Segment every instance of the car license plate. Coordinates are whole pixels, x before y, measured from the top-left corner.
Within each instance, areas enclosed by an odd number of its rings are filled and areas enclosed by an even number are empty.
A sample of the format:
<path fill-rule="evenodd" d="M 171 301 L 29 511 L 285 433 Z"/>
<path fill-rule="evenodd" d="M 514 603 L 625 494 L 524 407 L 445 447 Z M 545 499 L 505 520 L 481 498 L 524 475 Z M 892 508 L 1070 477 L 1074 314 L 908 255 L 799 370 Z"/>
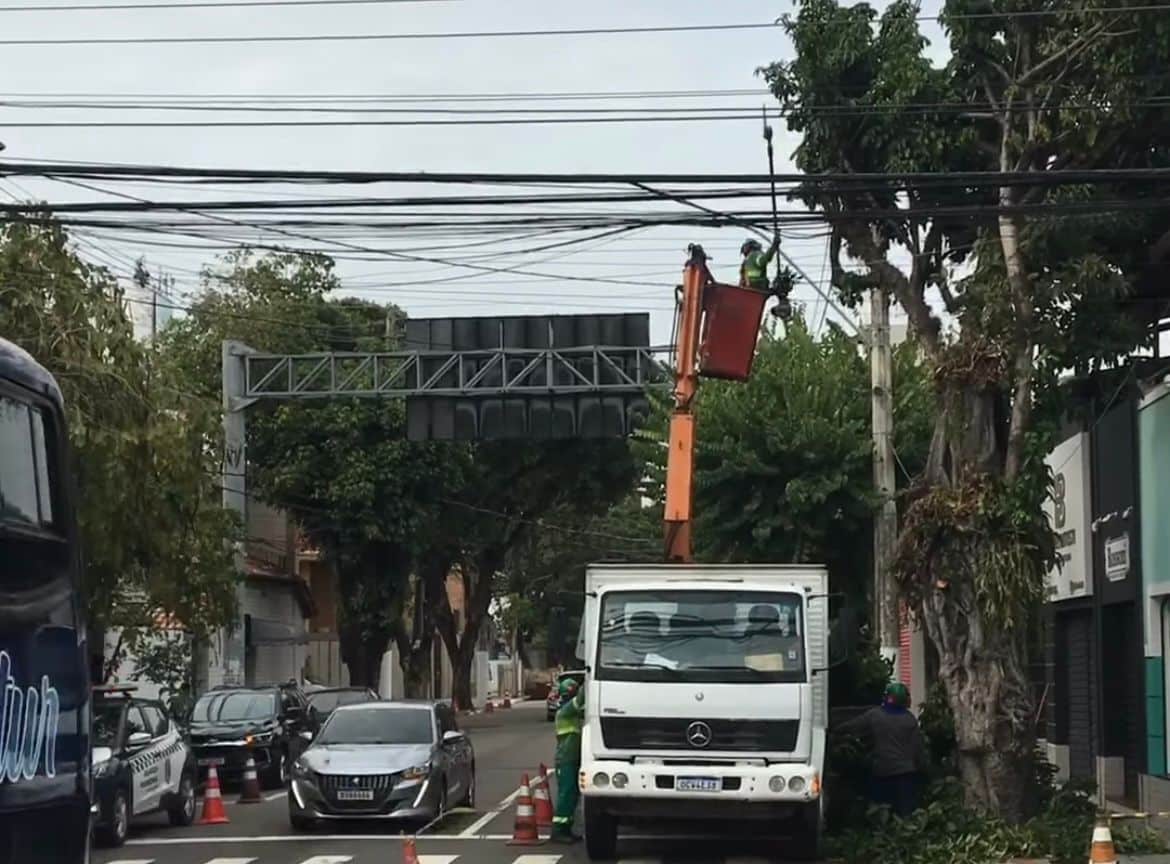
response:
<path fill-rule="evenodd" d="M 720 791 L 721 787 L 721 783 L 718 778 L 698 777 L 680 777 L 676 779 L 676 790 L 681 791 L 700 791 L 705 792 Z"/>
<path fill-rule="evenodd" d="M 373 790 L 337 790 L 337 797 L 339 801 L 373 801 Z"/>
<path fill-rule="evenodd" d="M 209 766 L 222 767 L 225 763 L 225 759 L 222 757 L 207 757 L 197 759 L 197 765 L 200 767 L 211 767 Z"/>

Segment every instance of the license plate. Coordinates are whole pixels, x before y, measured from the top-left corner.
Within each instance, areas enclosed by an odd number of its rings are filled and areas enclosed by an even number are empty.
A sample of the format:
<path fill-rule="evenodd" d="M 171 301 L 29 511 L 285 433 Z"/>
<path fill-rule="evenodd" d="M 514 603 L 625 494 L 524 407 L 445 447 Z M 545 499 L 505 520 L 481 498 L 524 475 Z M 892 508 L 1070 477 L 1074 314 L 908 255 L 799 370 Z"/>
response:
<path fill-rule="evenodd" d="M 197 765 L 200 767 L 211 767 L 209 766 L 222 767 L 225 763 L 225 759 L 222 757 L 209 757 L 207 758 L 201 758 L 197 760 Z"/>
<path fill-rule="evenodd" d="M 337 797 L 339 801 L 373 801 L 373 790 L 337 790 Z"/>
<path fill-rule="evenodd" d="M 721 783 L 718 778 L 696 777 L 680 777 L 676 779 L 676 790 L 681 791 L 696 791 L 707 792 L 720 791 L 721 787 Z"/>

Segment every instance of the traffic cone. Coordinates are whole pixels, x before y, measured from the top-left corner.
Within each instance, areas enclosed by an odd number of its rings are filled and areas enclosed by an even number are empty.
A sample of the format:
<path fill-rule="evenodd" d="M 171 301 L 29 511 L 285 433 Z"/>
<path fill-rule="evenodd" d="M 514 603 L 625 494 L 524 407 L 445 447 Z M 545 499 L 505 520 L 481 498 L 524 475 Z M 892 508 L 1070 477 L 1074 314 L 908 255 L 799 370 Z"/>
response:
<path fill-rule="evenodd" d="M 1089 864 L 1117 864 L 1117 858 L 1108 818 L 1104 816 L 1099 816 L 1096 821 L 1092 837 Z"/>
<path fill-rule="evenodd" d="M 542 762 L 539 767 L 540 771 L 532 787 L 534 803 L 534 808 L 536 823 L 539 828 L 548 828 L 552 826 L 554 814 L 548 787 L 548 779 L 546 767 Z"/>
<path fill-rule="evenodd" d="M 416 848 L 415 836 L 408 836 L 403 839 L 403 864 L 419 864 L 419 860 Z"/>
<path fill-rule="evenodd" d="M 513 838 L 509 841 L 507 845 L 537 845 L 540 840 L 528 775 L 524 772 L 517 801 Z"/>
<path fill-rule="evenodd" d="M 210 765 L 205 791 L 202 814 L 198 824 L 204 825 L 215 824 L 226 824 L 230 822 L 227 816 L 222 799 L 220 786 L 216 766 Z"/>
<path fill-rule="evenodd" d="M 253 755 L 249 752 L 245 765 L 240 796 L 237 803 L 242 804 L 248 804 L 263 803 Z"/>

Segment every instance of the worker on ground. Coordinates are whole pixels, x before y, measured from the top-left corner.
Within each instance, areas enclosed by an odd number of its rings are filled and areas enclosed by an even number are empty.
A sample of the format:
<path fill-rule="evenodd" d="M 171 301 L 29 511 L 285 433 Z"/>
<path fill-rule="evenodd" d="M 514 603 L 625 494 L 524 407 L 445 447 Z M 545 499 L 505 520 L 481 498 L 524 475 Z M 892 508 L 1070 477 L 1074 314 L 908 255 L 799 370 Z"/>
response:
<path fill-rule="evenodd" d="M 838 731 L 859 735 L 870 744 L 873 759 L 871 777 L 870 797 L 873 802 L 888 806 L 901 818 L 908 818 L 917 808 L 920 783 L 928 767 L 925 743 L 917 720 L 909 710 L 910 696 L 905 684 L 892 682 L 886 686 L 882 704 L 841 725 Z"/>
<path fill-rule="evenodd" d="M 571 831 L 579 798 L 578 777 L 581 758 L 581 737 L 584 708 L 584 692 L 575 680 L 568 678 L 561 681 L 559 689 L 561 702 L 555 717 L 556 751 L 555 755 L 556 799 L 551 838 L 554 842 L 571 843 L 581 839 Z"/>
<path fill-rule="evenodd" d="M 780 239 L 777 235 L 766 253 L 760 242 L 752 237 L 742 244 L 740 252 L 743 259 L 740 270 L 740 286 L 750 288 L 768 294 L 770 290 L 767 272 L 767 267 L 778 250 Z"/>

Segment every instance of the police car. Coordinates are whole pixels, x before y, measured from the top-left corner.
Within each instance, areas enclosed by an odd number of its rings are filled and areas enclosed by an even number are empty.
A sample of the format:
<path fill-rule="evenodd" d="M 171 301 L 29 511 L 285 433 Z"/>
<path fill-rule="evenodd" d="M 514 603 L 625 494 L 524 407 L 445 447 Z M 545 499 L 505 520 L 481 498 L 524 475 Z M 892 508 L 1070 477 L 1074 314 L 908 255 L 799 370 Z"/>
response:
<path fill-rule="evenodd" d="M 94 687 L 93 724 L 93 785 L 96 808 L 95 827 L 99 839 L 110 845 L 119 846 L 125 841 L 131 821 L 136 817 L 160 811 L 167 811 L 172 825 L 184 826 L 192 824 L 196 809 L 195 764 L 190 751 L 161 702 L 136 696 L 134 686 Z"/>

